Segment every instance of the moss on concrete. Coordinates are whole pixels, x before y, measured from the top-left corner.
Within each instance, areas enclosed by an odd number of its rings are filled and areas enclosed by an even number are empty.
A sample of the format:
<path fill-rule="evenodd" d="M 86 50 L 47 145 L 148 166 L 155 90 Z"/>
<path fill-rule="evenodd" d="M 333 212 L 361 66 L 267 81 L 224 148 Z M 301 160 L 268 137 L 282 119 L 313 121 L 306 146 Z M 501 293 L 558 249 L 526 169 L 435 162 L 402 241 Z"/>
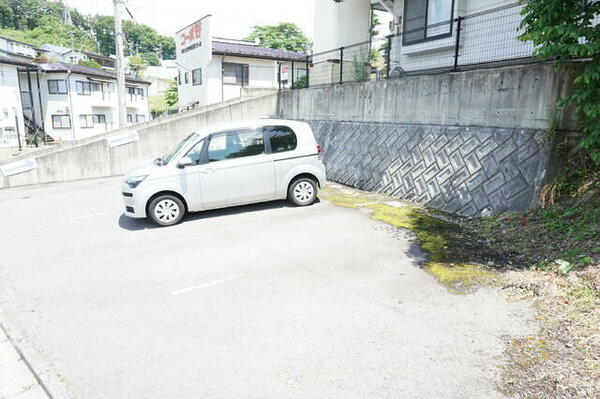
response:
<path fill-rule="evenodd" d="M 371 211 L 372 218 L 386 223 L 395 227 L 409 230 L 414 233 L 420 244 L 421 249 L 429 255 L 422 268 L 434 276 L 438 282 L 446 287 L 449 291 L 457 294 L 469 292 L 483 285 L 490 285 L 499 280 L 499 275 L 480 265 L 470 262 L 470 256 L 459 245 L 461 228 L 456 224 L 432 215 L 423 208 L 414 205 L 404 204 L 382 195 L 362 192 L 358 190 L 351 190 L 338 185 L 331 185 L 321 192 L 321 198 L 331 201 L 334 205 L 356 209 L 359 208 Z"/>

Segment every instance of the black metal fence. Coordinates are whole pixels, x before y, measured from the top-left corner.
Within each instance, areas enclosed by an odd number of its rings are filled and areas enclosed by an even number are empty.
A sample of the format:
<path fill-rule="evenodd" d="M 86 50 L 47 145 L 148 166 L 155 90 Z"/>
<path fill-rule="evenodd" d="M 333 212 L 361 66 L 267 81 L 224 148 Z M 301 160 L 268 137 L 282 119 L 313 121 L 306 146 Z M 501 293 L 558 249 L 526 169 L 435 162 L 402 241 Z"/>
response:
<path fill-rule="evenodd" d="M 306 73 L 300 85 L 292 81 L 291 88 L 325 85 L 339 83 L 365 81 L 410 75 L 440 73 L 470 69 L 539 62 L 533 55 L 534 47 L 532 43 L 519 40 L 520 30 L 522 4 L 512 4 L 473 14 L 459 17 L 380 38 L 309 55 L 306 59 Z M 600 23 L 600 15 L 594 23 Z"/>

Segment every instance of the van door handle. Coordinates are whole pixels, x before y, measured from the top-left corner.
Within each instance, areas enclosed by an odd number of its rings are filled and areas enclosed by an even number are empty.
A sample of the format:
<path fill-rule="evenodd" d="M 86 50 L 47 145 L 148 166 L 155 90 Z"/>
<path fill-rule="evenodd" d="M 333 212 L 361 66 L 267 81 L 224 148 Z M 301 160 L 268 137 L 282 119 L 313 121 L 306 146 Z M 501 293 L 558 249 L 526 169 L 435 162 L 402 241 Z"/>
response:
<path fill-rule="evenodd" d="M 213 168 L 203 168 L 201 171 L 201 173 L 205 174 L 209 173 L 213 171 Z"/>

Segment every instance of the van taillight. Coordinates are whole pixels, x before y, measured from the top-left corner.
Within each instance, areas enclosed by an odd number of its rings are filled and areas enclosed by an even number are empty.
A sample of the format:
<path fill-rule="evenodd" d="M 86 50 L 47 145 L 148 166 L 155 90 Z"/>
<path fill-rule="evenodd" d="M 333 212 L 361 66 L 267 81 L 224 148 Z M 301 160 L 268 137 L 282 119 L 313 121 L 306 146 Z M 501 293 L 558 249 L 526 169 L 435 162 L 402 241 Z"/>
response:
<path fill-rule="evenodd" d="M 322 152 L 322 148 L 320 144 L 317 144 L 317 151 L 320 155 Z"/>

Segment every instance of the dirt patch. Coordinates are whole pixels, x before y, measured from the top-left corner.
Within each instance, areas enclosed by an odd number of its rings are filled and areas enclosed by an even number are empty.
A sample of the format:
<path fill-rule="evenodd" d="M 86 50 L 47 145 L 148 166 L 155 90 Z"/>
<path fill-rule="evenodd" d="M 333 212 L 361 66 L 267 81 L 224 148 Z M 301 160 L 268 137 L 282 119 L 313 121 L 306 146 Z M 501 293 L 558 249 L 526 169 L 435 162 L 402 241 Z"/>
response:
<path fill-rule="evenodd" d="M 505 274 L 505 292 L 513 299 L 531 299 L 538 310 L 538 319 L 541 327 L 539 335 L 510 340 L 506 352 L 509 365 L 503 368 L 503 377 L 500 383 L 500 390 L 507 395 L 519 398 L 600 398 L 600 264 L 585 270 L 571 273 L 567 276 L 559 276 L 552 272 L 532 271 L 513 271 Z"/>

